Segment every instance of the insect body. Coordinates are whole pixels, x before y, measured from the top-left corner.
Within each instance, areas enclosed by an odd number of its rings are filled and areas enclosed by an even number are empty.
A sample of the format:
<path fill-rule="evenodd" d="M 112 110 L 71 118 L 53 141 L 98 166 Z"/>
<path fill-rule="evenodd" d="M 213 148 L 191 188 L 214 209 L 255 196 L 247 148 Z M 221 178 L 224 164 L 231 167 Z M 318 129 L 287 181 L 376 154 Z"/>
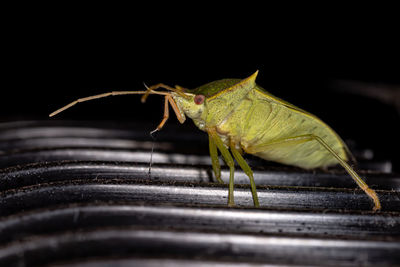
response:
<path fill-rule="evenodd" d="M 222 183 L 218 154 L 218 149 L 230 169 L 228 205 L 234 205 L 233 191 L 234 187 L 234 158 L 250 179 L 250 183 L 254 205 L 258 207 L 259 203 L 252 171 L 242 156 L 243 152 L 255 155 L 263 159 L 296 166 L 307 169 L 332 166 L 338 163 L 342 165 L 358 185 L 374 202 L 374 210 L 379 210 L 381 206 L 377 195 L 358 175 L 346 162 L 352 161 L 352 155 L 343 141 L 331 128 L 315 116 L 270 94 L 254 82 L 259 71 L 244 80 L 232 79 L 226 79 L 212 82 L 192 90 L 177 86 L 173 88 L 163 84 L 158 84 L 150 87 L 145 91 L 131 91 L 113 92 L 79 99 L 49 115 L 52 116 L 79 102 L 112 95 L 133 94 L 143 94 L 142 103 L 146 100 L 149 94 L 159 94 L 165 96 L 164 117 L 156 130 L 161 130 L 169 116 L 169 104 L 171 105 L 179 121 L 183 123 L 187 117 L 191 118 L 198 128 L 208 133 L 210 154 L 214 173 L 217 180 Z M 168 91 L 155 91 L 160 88 L 164 88 Z"/>

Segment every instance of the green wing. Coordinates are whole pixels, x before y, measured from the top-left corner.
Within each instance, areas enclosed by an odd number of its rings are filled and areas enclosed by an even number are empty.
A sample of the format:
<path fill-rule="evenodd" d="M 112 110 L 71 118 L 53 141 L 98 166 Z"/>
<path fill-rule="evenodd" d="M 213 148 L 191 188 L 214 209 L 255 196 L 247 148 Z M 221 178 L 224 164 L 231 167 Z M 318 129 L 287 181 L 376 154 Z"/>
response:
<path fill-rule="evenodd" d="M 345 150 L 348 157 L 348 161 L 352 163 L 352 164 L 356 164 L 356 161 L 354 157 L 347 146 L 338 134 L 328 125 L 316 116 L 294 105 L 275 96 L 268 92 L 264 89 L 261 87 L 257 85 L 256 90 L 260 92 L 267 98 L 271 101 L 285 106 L 293 110 L 304 114 L 316 120 L 323 125 L 329 129 L 337 138 L 342 144 Z"/>
<path fill-rule="evenodd" d="M 280 98 L 275 96 L 268 92 L 263 88 L 257 85 L 255 89 L 262 93 L 266 97 L 273 102 L 284 105 L 285 106 L 294 110 L 296 110 L 313 116 L 313 115 L 302 109 Z"/>
<path fill-rule="evenodd" d="M 337 137 L 343 145 L 347 153 L 350 162 L 355 163 L 354 157 L 344 142 L 337 133 L 320 119 L 316 116 L 280 98 L 275 96 L 267 91 L 263 88 L 256 84 L 255 89 L 256 90 L 261 93 L 270 101 L 279 104 L 313 118 L 318 121 L 323 125 L 331 130 Z M 209 98 L 228 88 L 229 88 L 242 81 L 241 79 L 222 79 L 220 80 L 214 81 L 206 84 L 194 89 L 190 90 L 190 93 L 203 95 L 207 98 Z"/>

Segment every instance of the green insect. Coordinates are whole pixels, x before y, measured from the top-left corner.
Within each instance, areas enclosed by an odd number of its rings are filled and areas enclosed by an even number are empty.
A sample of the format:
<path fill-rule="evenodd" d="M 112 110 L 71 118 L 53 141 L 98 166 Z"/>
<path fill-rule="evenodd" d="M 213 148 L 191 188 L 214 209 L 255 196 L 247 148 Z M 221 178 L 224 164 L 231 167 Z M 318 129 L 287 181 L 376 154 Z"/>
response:
<path fill-rule="evenodd" d="M 179 122 L 183 123 L 187 117 L 191 118 L 198 128 L 208 133 L 209 141 L 209 148 L 213 170 L 218 182 L 223 183 L 221 176 L 221 170 L 218 158 L 218 149 L 230 170 L 228 201 L 229 206 L 234 206 L 234 159 L 249 178 L 254 205 L 259 208 L 259 203 L 252 170 L 241 155 L 245 153 L 252 154 L 263 159 L 308 169 L 332 166 L 338 163 L 343 166 L 357 184 L 374 202 L 374 211 L 382 208 L 377 195 L 348 164 L 353 158 L 345 143 L 331 128 L 315 116 L 291 104 L 272 95 L 255 83 L 258 71 L 249 77 L 242 80 L 238 79 L 225 79 L 212 82 L 191 90 L 179 86 L 171 87 L 161 83 L 150 87 L 145 91 L 117 91 L 81 98 L 49 114 L 53 116 L 78 103 L 108 96 L 134 94 L 143 94 L 141 101 L 145 102 L 149 94 L 156 94 L 165 96 L 164 115 L 162 120 L 154 132 L 162 128 L 169 117 L 169 104 L 173 109 Z M 161 88 L 167 91 L 155 91 Z"/>

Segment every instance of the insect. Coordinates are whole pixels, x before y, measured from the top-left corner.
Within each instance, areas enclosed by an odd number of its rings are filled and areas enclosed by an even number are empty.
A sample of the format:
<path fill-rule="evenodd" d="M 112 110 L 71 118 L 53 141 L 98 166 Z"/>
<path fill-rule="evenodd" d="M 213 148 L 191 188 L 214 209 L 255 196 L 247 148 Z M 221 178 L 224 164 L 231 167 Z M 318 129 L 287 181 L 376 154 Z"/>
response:
<path fill-rule="evenodd" d="M 191 90 L 179 86 L 171 87 L 161 83 L 149 87 L 144 91 L 115 91 L 78 99 L 50 114 L 50 118 L 78 103 L 100 98 L 119 95 L 142 94 L 141 100 L 143 104 L 151 93 L 164 96 L 164 114 L 160 123 L 154 131 L 158 131 L 162 129 L 169 117 L 169 104 L 180 123 L 184 123 L 186 116 L 192 119 L 196 126 L 207 133 L 209 138 L 209 148 L 213 171 L 218 182 L 223 183 L 221 176 L 221 170 L 218 158 L 218 149 L 230 170 L 228 198 L 228 206 L 234 206 L 234 159 L 249 178 L 253 201 L 255 206 L 260 207 L 252 171 L 241 154 L 246 153 L 252 154 L 263 159 L 308 169 L 332 166 L 338 163 L 343 166 L 356 183 L 374 202 L 374 211 L 382 208 L 377 195 L 348 164 L 353 159 L 352 155 L 344 142 L 331 128 L 315 116 L 289 103 L 274 96 L 255 83 L 258 71 L 244 79 L 225 79 L 212 82 Z M 165 91 L 156 91 L 163 88 Z"/>

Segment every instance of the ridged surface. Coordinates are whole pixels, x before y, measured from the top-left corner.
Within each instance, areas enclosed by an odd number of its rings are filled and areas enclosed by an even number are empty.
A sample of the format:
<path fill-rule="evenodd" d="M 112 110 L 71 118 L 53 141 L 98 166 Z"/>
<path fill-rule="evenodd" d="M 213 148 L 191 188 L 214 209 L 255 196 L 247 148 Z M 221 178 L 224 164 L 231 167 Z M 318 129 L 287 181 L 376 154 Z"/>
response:
<path fill-rule="evenodd" d="M 250 165 L 254 167 L 262 209 L 254 209 L 246 177 L 240 170 L 236 171 L 235 197 L 237 208 L 226 208 L 227 187 L 213 182 L 207 150 L 207 137 L 183 131 L 179 136 L 172 130 L 161 133 L 154 146 L 153 164 L 149 175 L 149 162 L 152 143 L 143 126 L 123 126 L 104 123 L 27 122 L 0 125 L 1 168 L 0 173 L 0 266 L 57 264 L 64 266 L 132 266 L 201 266 L 205 264 L 219 266 L 240 266 L 246 264 L 323 265 L 394 265 L 400 263 L 400 178 L 397 174 L 361 173 L 380 196 L 383 208 L 381 212 L 373 213 L 370 200 L 341 169 L 329 171 L 309 171 L 265 163 L 249 158 Z M 229 174 L 224 168 L 223 178 L 226 182 Z"/>

